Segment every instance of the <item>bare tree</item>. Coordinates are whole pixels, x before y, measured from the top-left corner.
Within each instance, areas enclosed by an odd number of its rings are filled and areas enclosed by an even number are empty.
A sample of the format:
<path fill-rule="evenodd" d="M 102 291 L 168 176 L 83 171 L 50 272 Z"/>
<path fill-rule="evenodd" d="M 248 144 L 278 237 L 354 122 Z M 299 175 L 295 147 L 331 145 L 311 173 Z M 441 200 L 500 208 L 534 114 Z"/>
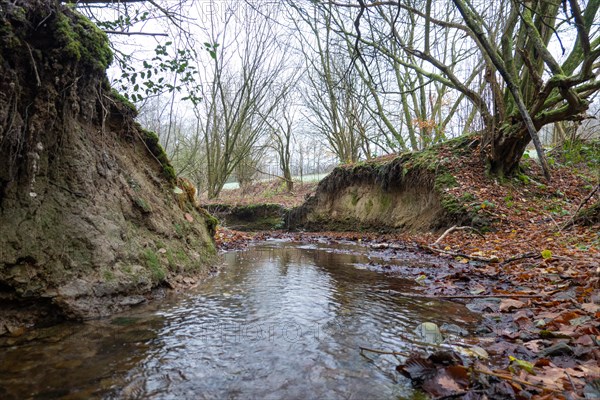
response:
<path fill-rule="evenodd" d="M 372 117 L 378 124 L 388 146 L 395 150 L 418 150 L 445 139 L 447 127 L 464 99 L 464 95 L 454 92 L 453 88 L 424 74 L 414 73 L 414 69 L 425 71 L 427 67 L 425 61 L 405 51 L 405 49 L 426 46 L 432 54 L 449 65 L 449 69 L 452 73 L 459 60 L 470 58 L 474 51 L 457 46 L 457 34 L 446 27 L 425 27 L 417 21 L 418 16 L 412 13 L 399 13 L 397 7 L 389 6 L 381 6 L 362 17 L 361 23 L 367 26 L 358 32 L 354 31 L 357 21 L 350 16 L 341 13 L 339 8 L 332 9 L 332 13 L 335 17 L 336 29 L 345 39 L 349 54 L 354 56 L 354 67 L 368 88 L 373 101 L 367 103 Z M 467 86 L 481 73 L 482 69 L 476 62 L 470 73 L 465 76 Z M 444 7 L 438 6 L 439 12 L 450 13 L 452 6 L 448 4 Z M 356 46 L 357 41 L 364 43 L 359 51 Z M 390 31 L 394 32 L 394 40 L 390 40 Z"/>
<path fill-rule="evenodd" d="M 359 9 L 359 16 L 368 8 L 395 7 L 398 13 L 409 13 L 415 16 L 424 27 L 425 41 L 419 48 L 406 45 L 396 29 L 391 30 L 390 37 L 400 45 L 407 56 L 412 56 L 427 62 L 429 68 L 425 69 L 405 59 L 404 64 L 418 74 L 458 90 L 477 108 L 484 123 L 482 154 L 491 174 L 506 175 L 515 171 L 528 143 L 533 140 L 546 175 L 549 179 L 549 171 L 537 133 L 545 125 L 561 121 L 576 121 L 586 118 L 585 113 L 589 106 L 589 100 L 600 88 L 600 83 L 595 72 L 600 56 L 600 32 L 594 23 L 600 6 L 600 0 L 581 1 L 569 0 L 564 2 L 503 0 L 499 2 L 452 0 L 458 13 L 435 14 L 437 2 L 425 0 L 417 3 L 407 0 L 371 3 L 345 4 L 329 1 L 330 6 Z M 485 63 L 486 86 L 492 94 L 492 104 L 452 71 L 450 64 L 446 63 L 430 51 L 430 30 L 434 25 L 462 32 L 464 43 L 478 50 Z M 562 47 L 569 35 L 576 37 L 566 58 L 561 60 Z M 357 40 L 363 46 L 372 46 L 357 33 Z"/>
<path fill-rule="evenodd" d="M 299 21 L 295 21 L 296 28 L 300 34 L 301 52 L 306 64 L 304 102 L 312 117 L 308 119 L 315 129 L 336 154 L 341 162 L 355 162 L 360 158 L 366 133 L 361 131 L 367 124 L 363 119 L 366 115 L 366 105 L 359 100 L 363 90 L 362 83 L 354 71 L 347 69 L 350 61 L 346 51 L 340 45 L 339 40 L 332 29 L 332 17 L 330 13 L 325 13 L 319 8 L 315 7 L 309 10 L 297 8 L 298 16 L 302 19 L 303 25 Z M 303 32 L 307 27 L 310 33 Z"/>
<path fill-rule="evenodd" d="M 266 122 L 269 128 L 269 148 L 275 152 L 282 175 L 284 181 L 288 192 L 292 192 L 294 184 L 292 176 L 291 164 L 292 160 L 292 147 L 294 143 L 294 127 L 297 110 L 293 103 L 292 94 L 288 90 L 279 108 L 278 112 L 273 114 L 271 118 L 267 118 Z"/>
<path fill-rule="evenodd" d="M 236 13 L 225 13 L 225 19 L 219 28 L 214 20 L 208 45 L 211 56 L 207 70 L 207 81 L 203 90 L 204 101 L 197 109 L 197 117 L 204 122 L 201 127 L 206 158 L 207 190 L 209 198 L 217 197 L 226 181 L 242 161 L 250 155 L 260 138 L 266 133 L 267 127 L 265 117 L 270 116 L 284 96 L 286 88 L 279 85 L 280 78 L 285 71 L 285 61 L 281 56 L 273 26 L 270 19 L 264 17 L 259 7 L 236 7 Z"/>

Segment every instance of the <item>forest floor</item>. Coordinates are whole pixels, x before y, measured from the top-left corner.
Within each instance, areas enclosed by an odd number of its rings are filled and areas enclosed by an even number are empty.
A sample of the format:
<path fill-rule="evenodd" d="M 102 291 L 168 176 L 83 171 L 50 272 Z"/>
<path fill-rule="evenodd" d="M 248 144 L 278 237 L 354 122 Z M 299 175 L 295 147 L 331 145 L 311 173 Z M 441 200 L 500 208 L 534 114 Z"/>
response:
<path fill-rule="evenodd" d="M 385 270 L 416 281 L 414 296 L 447 299 L 464 303 L 472 310 L 481 313 L 483 322 L 472 343 L 484 349 L 483 360 L 465 361 L 451 354 L 410 355 L 398 369 L 435 398 L 522 398 L 551 399 L 600 398 L 600 226 L 597 219 L 587 222 L 573 217 L 600 201 L 598 164 L 573 164 L 553 167 L 553 181 L 545 183 L 534 161 L 525 162 L 525 172 L 516 178 L 500 183 L 484 176 L 479 159 L 458 159 L 452 171 L 458 183 L 451 191 L 475 193 L 471 206 L 494 223 L 489 231 L 481 232 L 465 227 L 454 227 L 444 232 L 424 233 L 379 234 L 364 232 L 334 232 L 300 233 L 274 232 L 246 233 L 219 228 L 215 237 L 222 250 L 241 248 L 252 242 L 274 237 L 285 237 L 301 241 L 321 240 L 358 242 L 370 247 L 372 251 L 392 255 L 396 252 L 411 251 L 437 254 L 446 261 L 428 268 L 409 268 L 382 266 Z M 280 194 L 267 199 L 263 193 L 274 188 L 258 187 L 244 193 L 226 192 L 220 201 L 252 203 L 278 202 L 289 207 L 301 203 L 306 195 L 315 189 L 313 185 L 299 188 L 295 194 Z"/>

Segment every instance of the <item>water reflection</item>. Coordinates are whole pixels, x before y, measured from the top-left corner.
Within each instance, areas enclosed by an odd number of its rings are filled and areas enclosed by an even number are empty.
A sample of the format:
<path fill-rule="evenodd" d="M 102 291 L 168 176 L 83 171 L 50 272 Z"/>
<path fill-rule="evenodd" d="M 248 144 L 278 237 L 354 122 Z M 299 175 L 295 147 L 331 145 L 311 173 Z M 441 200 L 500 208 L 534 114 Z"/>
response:
<path fill-rule="evenodd" d="M 157 308 L 149 307 L 109 321 L 100 321 L 83 325 L 63 325 L 40 337 L 19 344 L 5 341 L 0 356 L 0 397 L 4 399 L 39 398 L 134 398 L 213 399 L 230 398 L 301 399 L 308 398 L 357 399 L 410 398 L 415 395 L 406 381 L 393 371 L 397 361 L 389 356 L 366 358 L 359 353 L 359 346 L 398 350 L 411 346 L 405 339 L 419 322 L 425 321 L 458 323 L 466 327 L 475 320 L 467 310 L 455 304 L 422 301 L 390 294 L 390 291 L 409 291 L 408 283 L 379 273 L 351 267 L 367 261 L 360 249 L 270 242 L 244 252 L 225 254 L 225 271 L 199 287 L 183 299 L 166 301 Z"/>

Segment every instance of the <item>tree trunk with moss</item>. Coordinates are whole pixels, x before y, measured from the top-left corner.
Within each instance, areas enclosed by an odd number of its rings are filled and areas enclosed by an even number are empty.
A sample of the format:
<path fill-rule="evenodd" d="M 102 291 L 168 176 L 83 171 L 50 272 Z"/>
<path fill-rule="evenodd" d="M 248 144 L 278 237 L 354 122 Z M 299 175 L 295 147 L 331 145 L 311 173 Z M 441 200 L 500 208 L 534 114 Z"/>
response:
<path fill-rule="evenodd" d="M 496 2 L 477 2 L 462 0 L 451 0 L 455 7 L 444 7 L 445 3 L 428 1 L 424 10 L 411 1 L 387 2 L 362 2 L 358 4 L 336 5 L 336 10 L 361 8 L 357 15 L 349 13 L 340 17 L 335 13 L 330 13 L 340 21 L 336 27 L 345 38 L 350 38 L 351 50 L 355 56 L 374 53 L 379 57 L 386 58 L 392 63 L 398 63 L 424 79 L 454 90 L 470 101 L 481 117 L 483 123 L 482 156 L 492 174 L 507 175 L 515 172 L 527 145 L 533 141 L 546 176 L 550 174 L 538 132 L 544 126 L 563 121 L 580 121 L 585 118 L 591 100 L 600 89 L 597 69 L 600 58 L 600 32 L 595 25 L 600 7 L 600 0 L 530 1 L 500 0 Z M 400 33 L 401 26 L 408 21 L 424 27 L 424 40 L 413 43 Z M 484 60 L 479 81 L 467 79 L 464 71 L 473 71 L 473 61 Z M 460 47 L 459 56 L 446 62 L 439 49 L 454 46 Z M 382 30 L 376 15 L 395 15 L 389 30 Z M 405 57 L 399 57 L 390 50 L 394 46 L 400 47 Z M 352 21 L 352 31 L 346 29 L 345 21 Z M 369 23 L 371 29 L 361 29 L 360 23 Z M 425 61 L 430 67 L 424 68 L 421 61 Z M 570 49 L 561 47 L 571 44 Z"/>
<path fill-rule="evenodd" d="M 575 121 L 583 119 L 589 106 L 589 98 L 600 89 L 600 82 L 596 78 L 592 68 L 600 57 L 600 37 L 591 37 L 598 32 L 591 29 L 600 5 L 600 0 L 591 0 L 583 9 L 577 0 L 570 0 L 562 9 L 559 2 L 533 1 L 526 4 L 512 1 L 507 19 L 503 21 L 501 38 L 498 44 L 483 28 L 485 22 L 482 16 L 473 5 L 463 0 L 453 0 L 488 64 L 487 78 L 494 98 L 494 115 L 490 113 L 482 100 L 479 104 L 488 129 L 484 136 L 484 154 L 488 161 L 491 174 L 506 175 L 515 171 L 528 143 L 533 141 L 545 176 L 550 179 L 549 168 L 537 132 L 545 125 L 561 121 Z M 572 29 L 576 32 L 577 38 L 567 59 L 561 65 L 549 49 L 551 37 L 557 33 L 557 23 L 565 18 L 573 23 Z M 496 73 L 502 77 L 504 88 L 498 84 Z M 545 79 L 544 74 L 550 71 L 549 78 Z"/>

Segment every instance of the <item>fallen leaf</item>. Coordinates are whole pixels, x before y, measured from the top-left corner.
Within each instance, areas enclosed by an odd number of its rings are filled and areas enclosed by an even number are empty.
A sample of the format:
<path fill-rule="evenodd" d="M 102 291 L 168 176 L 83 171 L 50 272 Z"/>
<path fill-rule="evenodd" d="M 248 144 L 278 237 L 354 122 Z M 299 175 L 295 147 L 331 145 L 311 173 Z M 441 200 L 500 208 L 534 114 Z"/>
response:
<path fill-rule="evenodd" d="M 513 299 L 502 299 L 499 308 L 500 311 L 503 312 L 509 311 L 513 309 L 519 309 L 526 305 L 525 304 L 525 303 L 521 301 Z"/>
<path fill-rule="evenodd" d="M 422 385 L 422 389 L 431 395 L 437 397 L 442 397 L 451 395 L 455 393 L 463 391 L 467 386 L 468 388 L 469 380 L 467 370 L 464 366 L 455 365 L 444 368 L 438 370 L 435 376 L 425 381 Z"/>
<path fill-rule="evenodd" d="M 580 304 L 581 309 L 582 309 L 587 312 L 594 314 L 600 311 L 600 305 L 593 303 L 582 303 L 584 304 Z"/>
<path fill-rule="evenodd" d="M 512 362 L 513 366 L 516 366 L 526 371 L 531 374 L 535 374 L 534 368 L 533 364 L 524 360 L 518 359 L 512 356 L 509 356 L 509 360 Z"/>

